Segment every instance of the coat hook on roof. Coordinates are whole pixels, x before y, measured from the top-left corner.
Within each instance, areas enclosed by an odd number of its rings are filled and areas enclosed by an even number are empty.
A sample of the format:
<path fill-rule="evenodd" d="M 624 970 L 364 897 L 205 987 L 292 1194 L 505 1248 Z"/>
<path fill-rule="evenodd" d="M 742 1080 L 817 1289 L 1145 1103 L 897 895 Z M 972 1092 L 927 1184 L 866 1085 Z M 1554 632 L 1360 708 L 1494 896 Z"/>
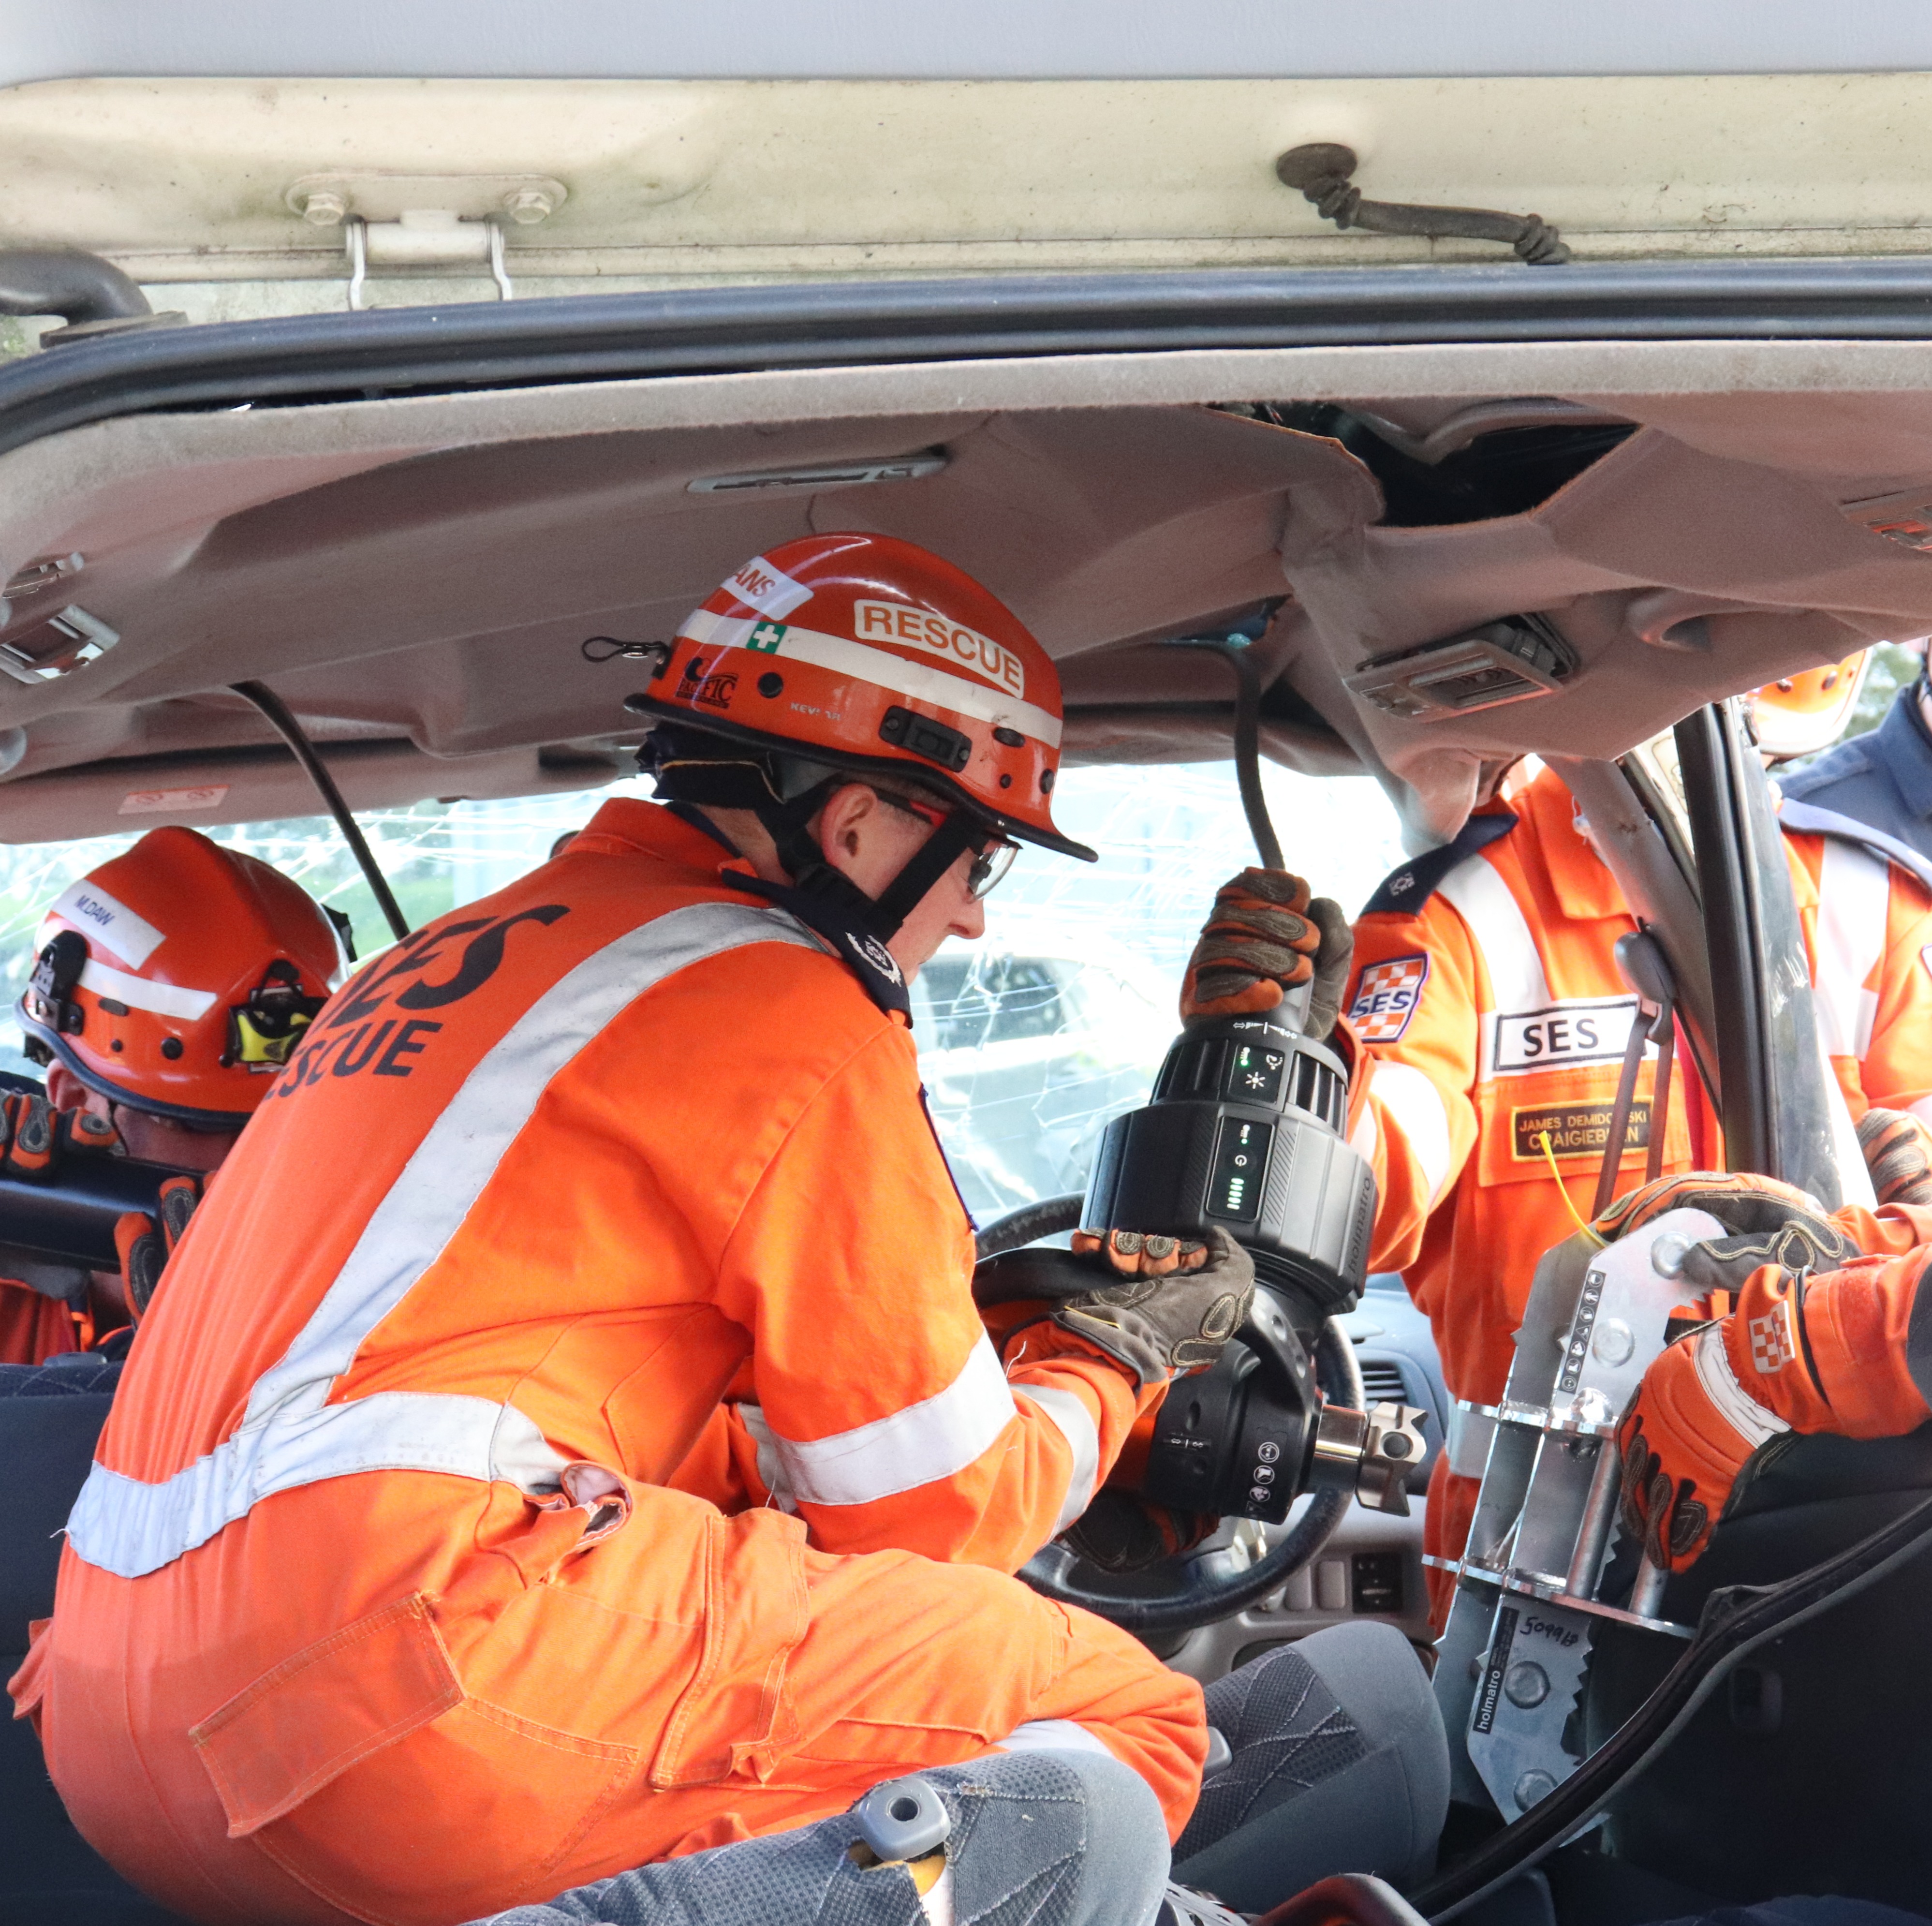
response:
<path fill-rule="evenodd" d="M 1299 190 L 1322 216 L 1342 228 L 1425 238 L 1458 238 L 1496 241 L 1508 244 L 1528 265 L 1556 265 L 1570 262 L 1572 254 L 1555 228 L 1535 214 L 1519 215 L 1484 209 L 1392 203 L 1366 200 L 1350 180 L 1359 162 L 1354 150 L 1340 143 L 1313 142 L 1293 148 L 1278 157 L 1275 171 L 1285 185 Z"/>

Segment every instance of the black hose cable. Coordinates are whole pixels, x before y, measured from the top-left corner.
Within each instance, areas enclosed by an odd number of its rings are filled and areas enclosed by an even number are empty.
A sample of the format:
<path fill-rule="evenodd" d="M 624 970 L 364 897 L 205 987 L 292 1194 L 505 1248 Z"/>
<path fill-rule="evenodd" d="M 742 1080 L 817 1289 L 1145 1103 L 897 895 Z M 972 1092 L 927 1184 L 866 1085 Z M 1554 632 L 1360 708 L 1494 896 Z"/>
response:
<path fill-rule="evenodd" d="M 1258 733 L 1261 688 L 1256 666 L 1247 646 L 1216 638 L 1187 638 L 1171 645 L 1208 651 L 1221 656 L 1232 668 L 1238 682 L 1234 734 L 1234 754 L 1240 801 L 1262 867 L 1279 872 L 1286 868 L 1282 851 L 1268 813 L 1261 778 Z"/>
<path fill-rule="evenodd" d="M 343 834 L 394 938 L 399 941 L 409 937 L 411 928 L 337 784 L 293 714 L 265 683 L 250 680 L 230 685 L 231 690 L 256 707 L 282 737 L 310 778 Z"/>
<path fill-rule="evenodd" d="M 1711 1594 L 1701 1616 L 1696 1637 L 1658 1687 L 1608 1741 L 1553 1792 L 1504 1828 L 1408 1895 L 1412 1904 L 1439 1926 L 1529 1869 L 1574 1835 L 1663 1753 L 1732 1668 L 1753 1651 L 1857 1595 L 1924 1550 L 1932 1538 L 1932 1499 L 1928 1499 L 1840 1553 L 1773 1586 L 1730 1586 Z"/>

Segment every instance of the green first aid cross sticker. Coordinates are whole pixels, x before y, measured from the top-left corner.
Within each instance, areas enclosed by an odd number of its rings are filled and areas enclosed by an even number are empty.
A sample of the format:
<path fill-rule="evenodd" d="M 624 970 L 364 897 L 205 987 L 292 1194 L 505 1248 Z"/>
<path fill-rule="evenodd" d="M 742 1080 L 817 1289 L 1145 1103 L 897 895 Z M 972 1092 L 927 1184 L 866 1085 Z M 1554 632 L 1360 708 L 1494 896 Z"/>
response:
<path fill-rule="evenodd" d="M 786 632 L 786 624 L 769 620 L 759 622 L 752 631 L 744 644 L 748 649 L 760 652 L 777 653 Z"/>

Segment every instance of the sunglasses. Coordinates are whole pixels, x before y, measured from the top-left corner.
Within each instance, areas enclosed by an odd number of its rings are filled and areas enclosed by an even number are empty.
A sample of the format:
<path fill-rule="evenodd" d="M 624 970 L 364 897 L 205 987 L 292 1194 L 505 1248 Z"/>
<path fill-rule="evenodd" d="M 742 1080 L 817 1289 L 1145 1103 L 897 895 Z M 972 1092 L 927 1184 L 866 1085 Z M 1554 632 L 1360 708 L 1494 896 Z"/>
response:
<path fill-rule="evenodd" d="M 965 880 L 968 894 L 974 901 L 984 898 L 1006 877 L 1018 854 L 1019 845 L 1009 839 L 1002 838 L 986 842 L 976 851 Z M 870 785 L 883 802 L 936 828 L 946 821 L 950 812 L 941 808 L 925 804 L 876 785 Z"/>

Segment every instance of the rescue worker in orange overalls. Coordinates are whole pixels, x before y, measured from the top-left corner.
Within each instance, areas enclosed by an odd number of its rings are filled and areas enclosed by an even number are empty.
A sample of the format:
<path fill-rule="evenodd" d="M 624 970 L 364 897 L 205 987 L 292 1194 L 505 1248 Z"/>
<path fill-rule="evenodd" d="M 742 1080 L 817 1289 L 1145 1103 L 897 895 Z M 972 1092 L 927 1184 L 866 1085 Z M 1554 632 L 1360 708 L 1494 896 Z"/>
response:
<path fill-rule="evenodd" d="M 220 1165 L 348 962 L 328 915 L 295 883 L 268 865 L 182 826 L 160 828 L 70 885 L 48 908 L 37 934 L 35 970 L 16 1008 L 29 1058 L 46 1067 L 45 1096 L 16 1096 L 6 1113 L 8 1167 L 43 1170 L 50 1157 L 116 1151 L 190 1172 L 211 1172 Z M 32 1364 L 89 1347 L 140 1316 L 199 1193 L 193 1180 L 166 1184 L 160 1223 L 131 1214 L 118 1228 L 122 1273 L 88 1272 L 6 1254 L 1 1218 L 0 1364 Z"/>
<path fill-rule="evenodd" d="M 919 1768 L 938 1784 L 970 1846 L 976 1786 L 1078 1804 L 1092 1764 L 1145 1781 L 1172 1837 L 1193 1808 L 1208 1746 L 1200 1690 L 1111 1624 L 1042 1600 L 1008 1575 L 1076 1514 L 1174 1373 L 1210 1361 L 1246 1310 L 1252 1269 L 1238 1246 L 1123 1238 L 1082 1273 L 1094 1286 L 994 1351 L 970 1301 L 971 1231 L 920 1105 L 904 982 L 946 935 L 981 933 L 980 898 L 1022 841 L 1084 856 L 1052 826 L 1060 707 L 1051 660 L 992 595 L 938 557 L 888 537 L 842 534 L 796 540 L 747 563 L 686 621 L 632 707 L 659 722 L 650 760 L 671 806 L 609 802 L 556 860 L 376 958 L 318 1016 L 176 1252 L 67 1534 L 55 1615 L 10 1685 L 76 1824 L 108 1860 L 174 1911 L 211 1926 L 374 1920 L 442 1926 L 640 1865 L 821 1820 L 880 1781 Z M 1358 1766 L 1408 1790 L 1366 1860 L 1398 1872 L 1432 1850 L 1447 1768 L 1420 1666 L 1388 1626 L 1372 1628 L 1372 1712 L 1329 1690 L 1316 1646 L 1238 1673 L 1226 1830 Z M 732 1398 L 757 1406 L 759 1441 L 782 1468 L 796 1514 L 666 1484 Z M 1253 1765 L 1294 1750 L 1306 1717 L 1324 1740 L 1300 1776 Z M 961 1873 L 955 1913 L 963 1923 L 992 1888 Z M 1382 1711 L 1421 1741 L 1376 1736 Z"/>
<path fill-rule="evenodd" d="M 1592 1211 L 1611 1110 L 1637 1000 L 1616 964 L 1614 943 L 1637 927 L 1558 776 L 1544 768 L 1526 772 L 1474 812 L 1454 842 L 1396 871 L 1358 919 L 1348 1028 L 1374 1061 L 1354 1142 L 1375 1165 L 1379 1196 L 1370 1268 L 1400 1270 L 1434 1331 L 1452 1398 L 1490 1406 L 1502 1396 L 1521 1313 L 1538 1262 Z M 1874 1106 L 1882 1112 L 1860 1147 L 1875 1165 L 1920 1126 L 1896 1115 L 1932 1093 L 1932 980 L 1921 953 L 1932 937 L 1932 897 L 1914 876 L 1889 872 L 1880 949 L 1869 954 L 1840 938 L 1849 905 L 1834 856 L 1821 891 L 1800 842 L 1791 868 L 1825 1034 L 1852 1122 Z M 1465 1542 L 1488 1444 L 1488 1425 L 1460 1411 L 1432 1477 L 1425 1542 L 1432 1560 L 1453 1561 Z M 1664 1174 L 1719 1162 L 1708 1108 L 1680 1076 L 1657 1164 Z M 1654 1046 L 1641 1067 L 1616 1190 L 1642 1180 L 1655 1106 Z M 1430 1578 L 1438 1616 L 1446 1611 L 1451 1588 L 1439 1564 Z M 1848 700 L 1828 724 L 1841 728 Z"/>
<path fill-rule="evenodd" d="M 1880 1203 L 1932 1204 L 1932 1183 L 1910 1180 L 1906 1169 L 1932 1153 L 1932 1054 L 1919 1019 L 1931 973 L 1932 862 L 1910 845 L 1846 815 L 1780 794 L 1779 812 L 1805 926 L 1821 1041 L 1846 1099 Z M 1863 684 L 1868 657 L 1862 652 L 1836 664 L 1782 679 L 1756 691 L 1750 707 L 1758 748 L 1772 768 L 1822 749 L 1840 736 Z"/>

